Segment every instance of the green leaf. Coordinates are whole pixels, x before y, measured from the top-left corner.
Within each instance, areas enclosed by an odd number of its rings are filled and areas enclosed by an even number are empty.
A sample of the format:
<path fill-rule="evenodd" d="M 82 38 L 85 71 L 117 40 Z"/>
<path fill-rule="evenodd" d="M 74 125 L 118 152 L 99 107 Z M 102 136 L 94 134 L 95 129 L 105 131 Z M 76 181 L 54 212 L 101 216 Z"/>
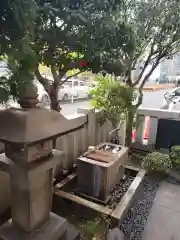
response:
<path fill-rule="evenodd" d="M 0 104 L 3 104 L 8 102 L 9 98 L 9 91 L 3 87 L 1 85 L 0 87 Z"/>
<path fill-rule="evenodd" d="M 96 81 L 97 83 L 96 87 L 91 91 L 92 99 L 91 104 L 97 109 L 103 110 L 104 116 L 107 119 L 111 121 L 113 125 L 117 127 L 117 126 L 125 117 L 129 111 L 133 111 L 132 100 L 133 102 L 133 93 L 134 95 L 133 89 L 128 87 L 127 85 L 123 84 L 118 81 L 112 80 L 106 77 L 97 77 Z"/>

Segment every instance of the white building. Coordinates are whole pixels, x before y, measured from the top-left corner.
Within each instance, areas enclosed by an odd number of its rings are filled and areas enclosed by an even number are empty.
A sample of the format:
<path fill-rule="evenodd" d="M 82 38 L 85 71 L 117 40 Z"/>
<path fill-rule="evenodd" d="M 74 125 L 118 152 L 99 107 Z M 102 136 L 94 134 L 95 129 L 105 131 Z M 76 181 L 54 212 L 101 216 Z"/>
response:
<path fill-rule="evenodd" d="M 162 62 L 160 66 L 160 75 L 161 79 L 166 78 L 168 78 L 170 80 L 176 76 L 180 76 L 180 53 L 176 54 L 172 59 L 167 59 Z"/>

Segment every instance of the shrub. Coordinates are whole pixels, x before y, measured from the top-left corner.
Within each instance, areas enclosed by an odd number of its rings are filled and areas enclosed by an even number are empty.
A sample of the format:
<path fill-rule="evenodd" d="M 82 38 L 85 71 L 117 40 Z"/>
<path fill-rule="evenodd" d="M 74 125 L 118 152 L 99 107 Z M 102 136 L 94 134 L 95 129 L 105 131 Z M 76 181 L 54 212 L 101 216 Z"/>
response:
<path fill-rule="evenodd" d="M 180 170 L 180 146 L 173 146 L 171 149 L 170 158 L 174 167 L 175 168 L 179 170 Z"/>
<path fill-rule="evenodd" d="M 152 152 L 154 153 L 150 153 L 143 158 L 142 167 L 150 171 L 166 173 L 168 169 L 172 168 L 172 163 L 168 154 L 165 154 L 157 152 Z"/>
<path fill-rule="evenodd" d="M 96 77 L 96 86 L 91 90 L 90 94 L 92 95 L 92 99 L 91 104 L 97 109 L 99 109 L 103 111 L 103 116 L 104 120 L 108 119 L 113 125 L 115 128 L 119 125 L 120 121 L 123 121 L 128 112 L 134 110 L 132 103 L 132 101 L 136 101 L 137 95 L 133 88 L 129 87 L 121 82 L 101 76 Z"/>

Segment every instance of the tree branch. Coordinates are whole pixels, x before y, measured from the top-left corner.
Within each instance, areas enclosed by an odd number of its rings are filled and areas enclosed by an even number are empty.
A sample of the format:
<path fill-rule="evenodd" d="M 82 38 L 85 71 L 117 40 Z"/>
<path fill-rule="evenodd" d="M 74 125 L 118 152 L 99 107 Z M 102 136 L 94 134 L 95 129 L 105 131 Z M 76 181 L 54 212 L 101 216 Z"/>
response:
<path fill-rule="evenodd" d="M 59 69 L 59 73 L 58 76 L 60 80 L 61 80 L 66 73 L 68 69 L 61 69 L 63 70 Z"/>
<path fill-rule="evenodd" d="M 132 84 L 131 71 L 132 70 L 128 70 L 127 73 L 127 80 L 126 82 L 131 88 Z"/>
<path fill-rule="evenodd" d="M 71 78 L 78 75 L 79 74 L 85 71 L 84 69 L 82 70 L 81 70 L 76 73 L 72 75 L 67 77 L 65 80 L 60 82 L 60 87 L 62 85 Z"/>
<path fill-rule="evenodd" d="M 38 68 L 39 64 L 37 64 L 35 71 L 35 75 L 37 79 L 43 86 L 46 92 L 47 91 L 48 93 L 49 87 L 49 80 L 41 75 L 41 74 L 39 70 L 39 66 Z"/>
<path fill-rule="evenodd" d="M 139 75 L 138 79 L 133 83 L 133 86 L 136 86 L 140 81 L 146 69 L 151 61 L 152 56 L 153 56 L 159 52 L 155 51 L 154 52 L 155 40 L 156 39 L 154 39 L 151 45 L 150 52 L 146 60 L 142 70 Z"/>
<path fill-rule="evenodd" d="M 67 66 L 63 66 L 63 70 L 61 67 L 61 65 L 58 70 L 58 75 L 61 80 L 62 78 L 68 70 Z"/>
<path fill-rule="evenodd" d="M 139 89 L 139 95 L 140 93 L 137 104 L 136 105 L 136 110 L 142 103 L 143 97 L 142 88 Z"/>
<path fill-rule="evenodd" d="M 53 65 L 51 65 L 51 70 L 54 80 L 55 85 L 58 85 L 60 81 L 60 79 L 56 71 L 56 67 Z"/>
<path fill-rule="evenodd" d="M 149 55 L 145 62 L 145 63 L 142 70 L 139 75 L 137 80 L 133 83 L 133 87 L 137 85 L 141 79 L 150 61 L 151 56 Z"/>
<path fill-rule="evenodd" d="M 151 46 L 151 49 L 149 55 L 146 60 L 142 70 L 137 80 L 137 82 L 136 80 L 133 84 L 133 86 L 136 86 L 140 81 L 144 73 L 150 62 L 152 57 L 155 53 L 153 52 L 154 48 L 154 40 Z"/>
<path fill-rule="evenodd" d="M 159 63 L 162 58 L 162 57 L 163 56 L 159 57 L 158 58 L 154 64 L 153 65 L 151 69 L 148 74 L 147 73 L 143 80 L 139 88 L 140 89 L 142 89 L 144 85 L 153 72 L 155 70 Z"/>

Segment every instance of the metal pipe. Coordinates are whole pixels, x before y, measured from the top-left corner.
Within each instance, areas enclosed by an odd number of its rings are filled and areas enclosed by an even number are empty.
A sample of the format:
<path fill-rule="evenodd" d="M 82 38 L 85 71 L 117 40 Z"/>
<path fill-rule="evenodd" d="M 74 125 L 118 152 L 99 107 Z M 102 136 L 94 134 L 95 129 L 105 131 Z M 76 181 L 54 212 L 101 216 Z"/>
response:
<path fill-rule="evenodd" d="M 120 130 L 120 127 L 116 127 L 118 128 L 112 130 L 109 134 L 109 136 L 111 136 L 113 132 L 114 133 L 116 131 Z"/>

